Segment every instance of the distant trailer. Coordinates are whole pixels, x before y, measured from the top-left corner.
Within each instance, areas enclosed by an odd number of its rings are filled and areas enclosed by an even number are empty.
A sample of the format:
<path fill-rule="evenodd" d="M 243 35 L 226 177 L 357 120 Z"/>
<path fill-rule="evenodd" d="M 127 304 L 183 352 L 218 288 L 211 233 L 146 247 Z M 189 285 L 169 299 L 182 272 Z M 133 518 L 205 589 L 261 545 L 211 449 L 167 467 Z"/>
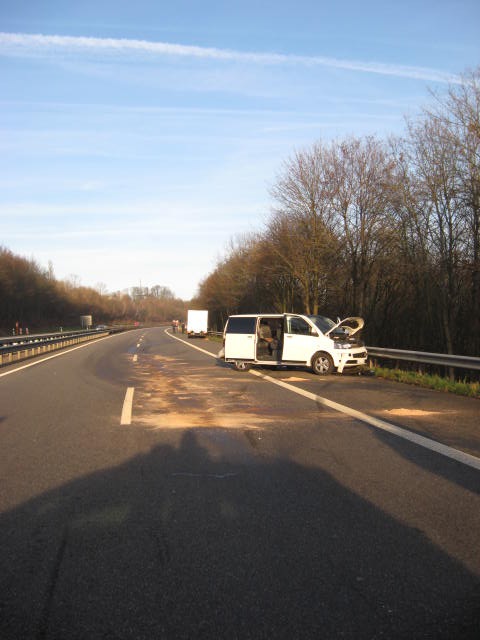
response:
<path fill-rule="evenodd" d="M 91 329 L 93 325 L 92 315 L 81 315 L 80 318 L 81 328 L 84 329 Z"/>
<path fill-rule="evenodd" d="M 188 338 L 195 337 L 206 337 L 208 330 L 208 310 L 188 310 L 187 315 L 187 332 Z"/>

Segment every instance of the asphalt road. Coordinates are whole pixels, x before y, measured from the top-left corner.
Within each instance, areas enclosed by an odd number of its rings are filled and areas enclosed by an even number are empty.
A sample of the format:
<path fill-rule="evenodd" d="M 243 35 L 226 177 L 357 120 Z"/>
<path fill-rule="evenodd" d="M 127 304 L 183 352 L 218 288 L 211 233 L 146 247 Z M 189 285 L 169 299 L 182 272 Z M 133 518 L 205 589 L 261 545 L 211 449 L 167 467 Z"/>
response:
<path fill-rule="evenodd" d="M 478 402 L 353 375 L 320 378 L 304 370 L 287 369 L 239 373 L 213 357 L 220 345 L 204 340 L 189 340 L 157 328 L 116 335 L 45 360 L 0 369 L 0 640 L 107 639 L 375 639 L 478 639 L 480 635 L 480 443 Z"/>

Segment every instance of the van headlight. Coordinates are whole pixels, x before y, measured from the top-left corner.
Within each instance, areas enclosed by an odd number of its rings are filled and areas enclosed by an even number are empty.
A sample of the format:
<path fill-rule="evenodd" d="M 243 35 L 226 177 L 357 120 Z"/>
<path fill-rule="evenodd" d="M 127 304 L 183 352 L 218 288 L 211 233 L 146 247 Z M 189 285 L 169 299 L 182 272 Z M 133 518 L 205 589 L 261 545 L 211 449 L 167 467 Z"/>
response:
<path fill-rule="evenodd" d="M 350 349 L 352 345 L 350 343 L 346 342 L 335 342 L 334 344 L 334 348 L 337 349 Z"/>

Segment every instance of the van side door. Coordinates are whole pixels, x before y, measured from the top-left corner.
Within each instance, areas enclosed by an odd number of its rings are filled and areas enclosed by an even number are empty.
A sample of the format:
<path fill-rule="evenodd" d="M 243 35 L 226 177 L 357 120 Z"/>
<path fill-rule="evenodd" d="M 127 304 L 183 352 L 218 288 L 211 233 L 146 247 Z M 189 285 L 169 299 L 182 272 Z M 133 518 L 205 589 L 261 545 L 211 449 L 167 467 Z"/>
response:
<path fill-rule="evenodd" d="M 319 335 L 317 329 L 315 328 L 303 318 L 299 316 L 286 314 L 284 322 L 283 349 L 282 356 L 282 360 L 292 362 L 309 363 L 312 356 L 316 349 L 316 341 Z"/>
<path fill-rule="evenodd" d="M 225 359 L 248 360 L 254 361 L 256 350 L 256 337 L 257 317 L 239 316 L 229 316 L 225 334 Z"/>

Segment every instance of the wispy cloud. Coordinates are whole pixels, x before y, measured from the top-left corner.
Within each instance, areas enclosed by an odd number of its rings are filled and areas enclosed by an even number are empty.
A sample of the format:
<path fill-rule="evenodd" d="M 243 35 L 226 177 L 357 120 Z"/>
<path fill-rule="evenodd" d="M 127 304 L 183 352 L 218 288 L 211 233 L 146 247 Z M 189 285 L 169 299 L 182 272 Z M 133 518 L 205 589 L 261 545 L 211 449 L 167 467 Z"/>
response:
<path fill-rule="evenodd" d="M 343 59 L 323 56 L 303 56 L 286 54 L 253 52 L 245 52 L 234 50 L 131 39 L 118 39 L 35 34 L 11 33 L 0 32 L 0 54 L 21 55 L 26 53 L 32 55 L 50 52 L 65 51 L 71 53 L 91 52 L 124 55 L 131 53 L 162 57 L 166 56 L 247 63 L 257 65 L 286 65 L 318 67 L 318 66 L 358 72 L 377 74 L 444 83 L 461 83 L 461 77 L 450 73 L 430 68 Z"/>

